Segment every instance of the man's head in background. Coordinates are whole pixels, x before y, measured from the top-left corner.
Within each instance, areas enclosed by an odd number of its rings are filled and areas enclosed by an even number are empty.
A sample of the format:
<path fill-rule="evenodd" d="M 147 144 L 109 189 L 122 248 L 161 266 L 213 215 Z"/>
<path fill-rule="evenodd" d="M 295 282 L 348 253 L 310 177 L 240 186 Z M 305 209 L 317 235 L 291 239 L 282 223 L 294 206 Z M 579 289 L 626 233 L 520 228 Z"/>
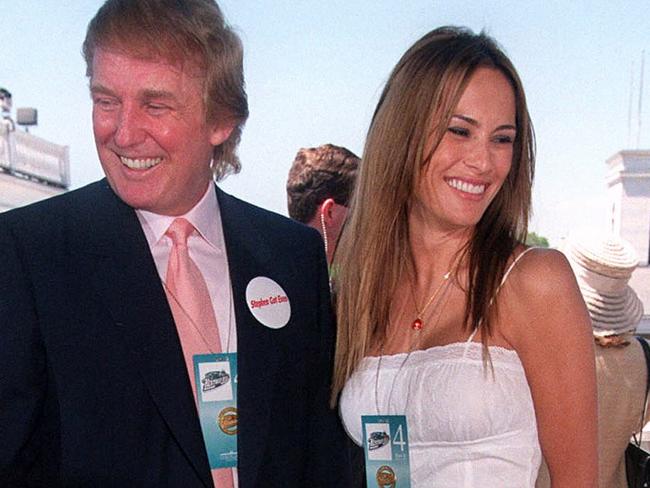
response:
<path fill-rule="evenodd" d="M 0 115 L 4 116 L 8 116 L 11 111 L 12 105 L 12 95 L 8 90 L 4 88 L 0 88 Z"/>
<path fill-rule="evenodd" d="M 298 151 L 289 173 L 287 184 L 288 211 L 291 218 L 317 229 L 324 239 L 328 262 L 331 263 L 339 236 L 347 211 L 347 207 L 355 185 L 360 159 L 348 149 L 330 144 L 326 144 L 315 148 L 303 148 Z"/>

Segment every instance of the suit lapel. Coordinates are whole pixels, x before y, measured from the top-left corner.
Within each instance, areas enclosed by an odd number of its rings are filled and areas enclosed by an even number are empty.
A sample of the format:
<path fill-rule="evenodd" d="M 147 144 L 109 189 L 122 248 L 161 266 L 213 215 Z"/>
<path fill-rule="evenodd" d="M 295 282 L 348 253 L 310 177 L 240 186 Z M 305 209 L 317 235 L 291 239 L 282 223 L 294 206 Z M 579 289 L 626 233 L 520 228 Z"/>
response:
<path fill-rule="evenodd" d="M 96 270 L 92 279 L 92 285 L 103 299 L 132 356 L 137 370 L 166 424 L 205 485 L 212 486 L 208 461 L 180 344 L 173 319 L 145 237 L 134 211 L 118 199 L 105 182 L 98 198 L 102 201 L 93 203 L 92 221 L 89 225 L 88 241 L 83 243 L 83 251 L 94 255 Z"/>
<path fill-rule="evenodd" d="M 238 350 L 238 400 L 239 420 L 238 441 L 240 486 L 254 486 L 258 469 L 266 448 L 271 413 L 270 409 L 275 381 L 277 357 L 272 343 L 267 339 L 270 335 L 260 333 L 265 329 L 252 315 L 246 303 L 246 288 L 250 280 L 258 276 L 265 276 L 273 278 L 273 268 L 268 264 L 274 261 L 273 251 L 250 221 L 250 216 L 245 204 L 228 195 L 217 188 L 217 192 L 226 246 L 236 319 Z"/>

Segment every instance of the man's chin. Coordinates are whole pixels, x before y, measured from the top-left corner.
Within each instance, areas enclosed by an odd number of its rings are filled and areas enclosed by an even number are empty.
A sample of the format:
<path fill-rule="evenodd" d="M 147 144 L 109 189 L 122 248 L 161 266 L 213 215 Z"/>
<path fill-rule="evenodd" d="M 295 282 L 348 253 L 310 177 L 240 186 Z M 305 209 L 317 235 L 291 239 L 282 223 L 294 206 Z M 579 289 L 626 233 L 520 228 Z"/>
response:
<path fill-rule="evenodd" d="M 126 204 L 134 209 L 150 211 L 156 213 L 160 213 L 153 210 L 156 206 L 156 202 L 151 193 L 142 187 L 128 187 L 134 185 L 127 185 L 121 184 L 117 185 L 108 178 L 109 185 L 117 196 Z"/>

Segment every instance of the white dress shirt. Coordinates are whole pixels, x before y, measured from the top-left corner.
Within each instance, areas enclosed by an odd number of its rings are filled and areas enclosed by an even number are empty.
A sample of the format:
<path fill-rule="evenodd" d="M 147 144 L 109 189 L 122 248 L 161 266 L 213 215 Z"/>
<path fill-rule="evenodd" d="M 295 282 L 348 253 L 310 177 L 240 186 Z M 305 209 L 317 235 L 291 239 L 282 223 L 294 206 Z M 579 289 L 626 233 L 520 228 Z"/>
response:
<path fill-rule="evenodd" d="M 218 325 L 222 352 L 237 352 L 237 342 L 232 291 L 220 211 L 214 185 L 210 183 L 206 192 L 197 205 L 184 215 L 176 216 L 165 216 L 142 210 L 135 210 L 144 232 L 157 268 L 161 281 L 165 282 L 168 261 L 173 241 L 165 233 L 175 218 L 181 217 L 187 219 L 198 231 L 201 236 L 193 235 L 188 239 L 188 247 L 190 256 L 198 266 L 206 282 Z"/>

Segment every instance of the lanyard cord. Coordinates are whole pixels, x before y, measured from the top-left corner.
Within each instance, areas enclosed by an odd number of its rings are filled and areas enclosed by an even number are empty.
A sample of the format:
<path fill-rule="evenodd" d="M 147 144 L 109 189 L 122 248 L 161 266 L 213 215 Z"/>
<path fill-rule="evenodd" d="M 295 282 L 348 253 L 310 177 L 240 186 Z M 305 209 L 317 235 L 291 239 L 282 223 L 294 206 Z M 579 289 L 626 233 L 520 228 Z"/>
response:
<path fill-rule="evenodd" d="M 409 350 L 394 376 L 390 387 L 388 397 L 386 403 L 386 414 L 390 416 L 390 411 L 391 401 L 396 381 L 403 367 L 411 356 L 413 352 L 419 349 L 421 338 L 421 333 L 417 331 L 415 344 L 411 344 Z M 380 415 L 378 396 L 379 386 L 379 380 L 381 365 L 383 354 L 384 340 L 380 344 L 380 354 L 377 363 L 375 378 L 375 385 L 374 392 L 376 412 Z M 448 295 L 449 285 L 450 281 L 446 280 L 445 286 L 436 303 L 437 305 L 441 305 L 439 314 L 432 328 L 436 328 L 442 316 Z M 405 408 L 408 404 L 408 400 L 410 395 L 410 390 L 408 388 L 405 399 Z"/>

